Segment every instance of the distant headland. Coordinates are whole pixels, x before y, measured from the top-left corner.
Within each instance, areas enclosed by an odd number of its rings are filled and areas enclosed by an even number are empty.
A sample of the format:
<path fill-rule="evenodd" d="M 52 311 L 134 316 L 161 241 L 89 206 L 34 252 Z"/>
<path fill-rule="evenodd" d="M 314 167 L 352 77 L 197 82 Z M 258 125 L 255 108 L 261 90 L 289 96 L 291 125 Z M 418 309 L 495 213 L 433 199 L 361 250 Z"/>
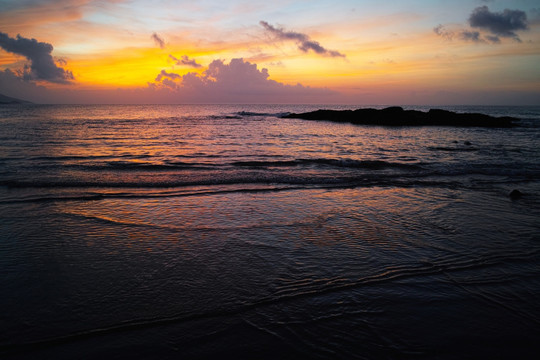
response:
<path fill-rule="evenodd" d="M 0 94 L 0 105 L 11 104 L 32 104 L 31 102 L 19 99 L 6 96 L 2 94 Z"/>
<path fill-rule="evenodd" d="M 402 126 L 443 126 L 466 127 L 476 127 L 507 128 L 516 126 L 519 119 L 511 117 L 495 117 L 478 113 L 458 113 L 450 111 L 438 109 L 432 109 L 427 112 L 412 110 L 405 110 L 400 107 L 390 107 L 379 110 L 371 108 L 367 108 L 354 110 L 320 110 L 298 114 L 294 113 L 282 116 L 285 118 L 295 118 L 307 120 L 321 120 L 351 123 L 359 125 Z"/>

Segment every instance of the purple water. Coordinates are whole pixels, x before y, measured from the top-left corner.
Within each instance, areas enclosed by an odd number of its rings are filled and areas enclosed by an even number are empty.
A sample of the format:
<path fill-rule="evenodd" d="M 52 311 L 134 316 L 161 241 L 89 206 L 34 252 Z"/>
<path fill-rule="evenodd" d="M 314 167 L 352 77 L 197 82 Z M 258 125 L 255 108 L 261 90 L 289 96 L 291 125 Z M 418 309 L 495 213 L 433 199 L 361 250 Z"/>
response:
<path fill-rule="evenodd" d="M 280 114 L 313 110 L 324 106 L 217 105 L 145 106 L 51 106 L 29 105 L 0 107 L 0 335 L 0 355 L 4 358 L 237 358 L 253 359 L 298 358 L 346 359 L 361 358 L 529 358 L 538 353 L 540 326 L 540 107 L 460 107 L 447 109 L 522 117 L 519 127 L 508 129 L 433 127 L 378 127 L 280 118 Z M 524 196 L 512 199 L 507 195 L 517 188 Z"/>

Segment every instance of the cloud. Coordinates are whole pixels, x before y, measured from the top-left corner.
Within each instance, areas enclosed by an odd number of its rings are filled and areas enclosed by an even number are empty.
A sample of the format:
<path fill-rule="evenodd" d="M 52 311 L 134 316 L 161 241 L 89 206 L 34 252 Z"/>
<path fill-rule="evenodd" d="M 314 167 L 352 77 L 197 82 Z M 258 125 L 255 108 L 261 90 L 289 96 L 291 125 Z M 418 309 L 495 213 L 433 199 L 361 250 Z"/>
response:
<path fill-rule="evenodd" d="M 479 43 L 486 43 L 497 44 L 501 43 L 500 37 L 495 35 L 485 35 L 477 31 L 462 29 L 454 31 L 446 29 L 444 25 L 439 25 L 432 29 L 437 35 L 449 41 L 451 41 L 457 38 L 457 39 L 470 42 Z"/>
<path fill-rule="evenodd" d="M 290 31 L 286 31 L 281 28 L 276 28 L 265 21 L 260 21 L 259 24 L 264 27 L 265 30 L 274 35 L 277 39 L 282 40 L 291 40 L 296 41 L 298 47 L 301 51 L 306 52 L 310 50 L 318 54 L 327 56 L 336 57 L 345 57 L 345 55 L 337 51 L 329 50 L 320 45 L 317 41 L 311 40 L 309 36 L 305 34 Z"/>
<path fill-rule="evenodd" d="M 454 36 L 454 32 L 446 29 L 442 24 L 440 24 L 434 28 L 433 29 L 433 30 L 437 35 L 442 37 L 448 40 L 452 40 Z"/>
<path fill-rule="evenodd" d="M 494 35 L 486 35 L 485 37 L 488 41 L 492 43 L 497 44 L 501 43 L 501 41 L 499 37 Z"/>
<path fill-rule="evenodd" d="M 181 59 L 179 59 L 170 54 L 169 53 L 169 57 L 175 61 L 176 65 L 185 65 L 190 66 L 196 68 L 200 68 L 203 66 L 195 61 L 197 60 L 191 59 L 186 55 L 181 56 Z"/>
<path fill-rule="evenodd" d="M 464 30 L 459 33 L 460 38 L 467 41 L 478 42 L 484 42 L 484 40 L 480 38 L 480 33 L 477 31 L 472 31 Z"/>
<path fill-rule="evenodd" d="M 339 100 L 342 94 L 327 88 L 315 88 L 299 84 L 291 85 L 281 83 L 270 79 L 267 69 L 258 69 L 257 65 L 241 59 L 233 59 L 228 63 L 222 60 L 214 60 L 203 73 L 190 72 L 184 76 L 163 70 L 158 73 L 155 81 L 144 87 L 133 88 L 104 89 L 99 87 L 82 89 L 58 87 L 49 88 L 34 82 L 25 81 L 13 71 L 9 69 L 0 71 L 0 93 L 9 96 L 39 103 L 62 103 L 66 104 L 97 103 L 109 104 L 120 103 L 128 104 L 167 103 L 173 104 L 216 103 L 239 103 L 243 104 L 254 103 L 260 104 L 267 103 L 279 104 L 296 103 L 331 103 Z"/>
<path fill-rule="evenodd" d="M 437 35 L 442 37 L 450 41 L 457 37 L 459 39 L 466 41 L 470 41 L 478 43 L 483 43 L 486 41 L 481 38 L 480 32 L 476 31 L 464 30 L 454 31 L 446 29 L 443 25 L 439 25 L 432 29 Z"/>
<path fill-rule="evenodd" d="M 500 37 L 506 37 L 521 41 L 516 31 L 529 29 L 527 21 L 527 17 L 526 13 L 520 10 L 514 10 L 506 9 L 502 12 L 491 12 L 487 6 L 482 6 L 475 8 L 469 18 L 469 23 L 471 27 L 483 29 L 488 31 L 493 35 Z"/>
<path fill-rule="evenodd" d="M 161 83 L 166 87 L 175 90 L 173 89 L 177 89 L 177 84 L 172 80 L 168 78 L 164 78 Z"/>
<path fill-rule="evenodd" d="M 30 65 L 26 66 L 22 75 L 25 80 L 43 80 L 55 83 L 68 83 L 74 79 L 72 72 L 57 66 L 51 54 L 53 49 L 51 44 L 43 42 L 39 42 L 35 39 L 24 38 L 19 35 L 15 38 L 11 38 L 7 34 L 0 32 L 0 45 L 5 51 L 24 56 L 30 61 Z"/>
<path fill-rule="evenodd" d="M 92 0 L 22 0 L 16 1 L 2 0 L 0 3 L 0 23 L 5 31 L 21 31 L 21 29 L 28 31 L 40 24 L 49 23 L 56 24 L 62 22 L 80 20 L 83 16 L 83 9 L 90 4 Z"/>
<path fill-rule="evenodd" d="M 42 86 L 37 85 L 36 83 L 25 81 L 10 69 L 6 69 L 0 72 L 0 93 L 6 95 L 25 100 L 40 102 L 44 101 L 44 94 L 46 94 L 46 89 Z"/>
<path fill-rule="evenodd" d="M 313 88 L 304 86 L 300 84 L 288 85 L 269 79 L 268 70 L 264 68 L 259 70 L 256 65 L 237 57 L 227 64 L 222 60 L 214 60 L 202 74 L 191 72 L 182 76 L 162 70 L 160 74 L 156 77 L 157 87 L 161 86 L 176 90 L 179 101 L 190 102 L 208 102 L 212 103 L 221 102 L 251 103 L 255 102 L 264 103 L 311 102 L 323 101 L 338 93 L 325 88 Z"/>
<path fill-rule="evenodd" d="M 165 43 L 163 39 L 156 33 L 153 33 L 151 36 L 151 38 L 156 44 L 157 45 L 162 49 L 166 48 L 165 47 Z"/>
<path fill-rule="evenodd" d="M 163 79 L 165 78 L 174 79 L 180 79 L 181 77 L 180 75 L 173 73 L 169 73 L 164 70 L 162 70 L 157 76 L 155 80 L 155 81 L 159 82 Z"/>

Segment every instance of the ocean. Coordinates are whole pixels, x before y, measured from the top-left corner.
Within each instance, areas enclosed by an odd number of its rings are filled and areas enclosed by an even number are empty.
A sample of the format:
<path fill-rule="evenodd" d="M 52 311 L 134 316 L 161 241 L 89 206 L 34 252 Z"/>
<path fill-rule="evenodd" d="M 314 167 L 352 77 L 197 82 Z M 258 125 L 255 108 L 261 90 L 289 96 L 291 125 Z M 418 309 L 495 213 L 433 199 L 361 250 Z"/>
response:
<path fill-rule="evenodd" d="M 449 110 L 521 118 L 515 128 L 387 127 L 281 118 L 286 114 L 320 109 L 354 109 L 358 106 L 290 105 L 8 105 L 0 107 L 0 355 L 7 359 L 147 359 L 397 359 L 534 358 L 540 349 L 540 107 L 440 107 Z M 427 111 L 430 107 L 403 107 Z M 508 196 L 515 189 L 521 196 Z"/>

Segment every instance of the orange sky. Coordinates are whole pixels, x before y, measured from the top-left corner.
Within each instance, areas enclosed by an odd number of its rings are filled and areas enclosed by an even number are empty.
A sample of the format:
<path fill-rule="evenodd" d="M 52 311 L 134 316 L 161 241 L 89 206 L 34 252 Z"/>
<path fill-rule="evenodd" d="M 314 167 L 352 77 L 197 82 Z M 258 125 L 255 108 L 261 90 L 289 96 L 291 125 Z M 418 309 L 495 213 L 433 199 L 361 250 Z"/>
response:
<path fill-rule="evenodd" d="M 247 1 L 220 2 L 207 0 L 197 2 L 120 0 L 112 1 L 71 0 L 3 1 L 0 20 L 0 93 L 39 102 L 67 103 L 208 102 L 317 102 L 362 104 L 540 104 L 540 10 L 535 1 L 457 1 L 446 3 L 422 0 L 377 2 L 373 1 L 295 1 L 277 0 L 271 3 Z M 39 44 L 51 44 L 53 50 Z"/>

